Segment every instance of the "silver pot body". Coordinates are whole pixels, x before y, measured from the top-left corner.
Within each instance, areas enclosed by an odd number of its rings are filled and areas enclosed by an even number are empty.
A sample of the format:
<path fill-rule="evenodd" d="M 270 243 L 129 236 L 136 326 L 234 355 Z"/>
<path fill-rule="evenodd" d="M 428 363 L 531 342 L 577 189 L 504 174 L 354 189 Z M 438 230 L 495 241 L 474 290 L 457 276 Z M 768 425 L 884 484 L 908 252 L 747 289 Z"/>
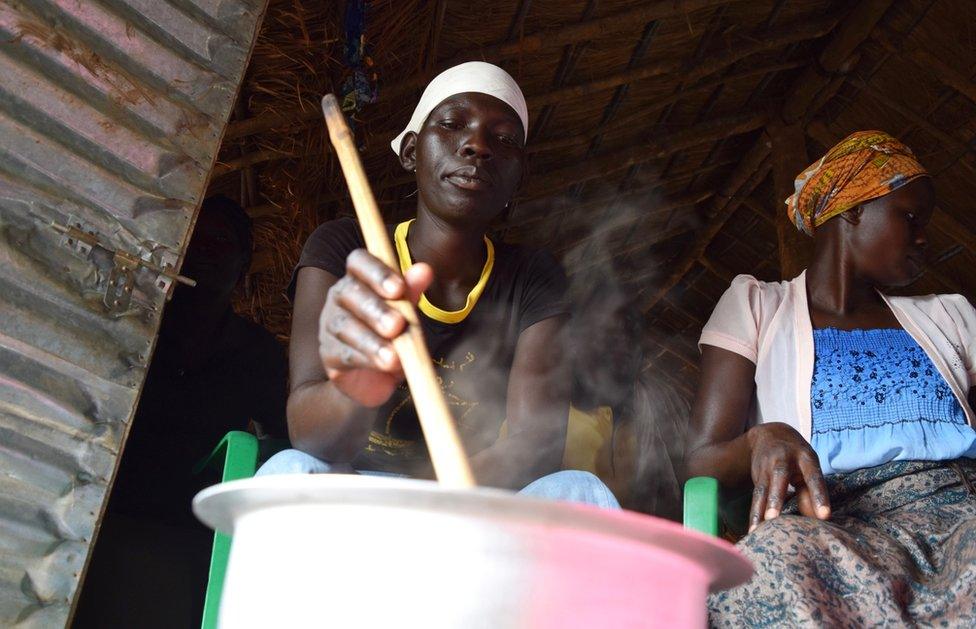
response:
<path fill-rule="evenodd" d="M 748 580 L 752 567 L 729 543 L 685 530 L 672 522 L 624 511 L 612 512 L 586 506 L 535 500 L 494 489 L 446 490 L 429 481 L 336 475 L 297 475 L 254 478 L 207 488 L 194 501 L 194 510 L 205 523 L 234 537 L 221 604 L 220 627 L 328 627 L 332 628 L 387 627 L 448 628 L 699 627 L 706 626 L 706 594 Z"/>

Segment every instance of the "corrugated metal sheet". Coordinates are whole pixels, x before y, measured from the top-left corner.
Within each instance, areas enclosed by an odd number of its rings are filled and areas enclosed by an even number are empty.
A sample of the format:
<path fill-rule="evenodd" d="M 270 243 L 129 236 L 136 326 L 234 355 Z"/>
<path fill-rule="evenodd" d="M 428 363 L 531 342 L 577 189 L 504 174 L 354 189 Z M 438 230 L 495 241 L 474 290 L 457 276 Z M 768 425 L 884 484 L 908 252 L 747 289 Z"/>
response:
<path fill-rule="evenodd" d="M 159 269 L 178 262 L 249 56 L 267 0 L 0 0 L 0 626 L 59 627 L 67 622 L 151 352 L 170 278 Z"/>

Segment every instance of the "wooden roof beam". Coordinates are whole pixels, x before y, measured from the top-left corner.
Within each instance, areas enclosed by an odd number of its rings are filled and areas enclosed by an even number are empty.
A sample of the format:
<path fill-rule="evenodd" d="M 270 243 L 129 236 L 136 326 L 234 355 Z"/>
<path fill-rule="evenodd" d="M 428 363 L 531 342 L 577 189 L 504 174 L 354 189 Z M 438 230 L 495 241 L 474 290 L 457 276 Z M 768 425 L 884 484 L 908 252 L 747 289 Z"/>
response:
<path fill-rule="evenodd" d="M 775 229 L 775 222 L 773 216 L 770 215 L 767 209 L 763 207 L 760 203 L 753 198 L 750 197 L 743 200 L 743 205 L 764 222 L 771 227 Z"/>
<path fill-rule="evenodd" d="M 818 56 L 817 63 L 811 64 L 794 83 L 790 94 L 782 106 L 781 117 L 785 123 L 790 124 L 810 117 L 809 107 L 812 102 L 816 102 L 818 94 L 829 84 L 834 76 L 839 73 L 843 74 L 850 70 L 850 60 L 857 47 L 868 37 L 878 22 L 891 5 L 894 0 L 864 0 L 857 3 L 847 16 L 839 22 L 830 40 Z"/>
<path fill-rule="evenodd" d="M 461 52 L 444 61 L 434 71 L 421 73 L 386 89 L 387 98 L 396 99 L 424 85 L 439 71 L 473 58 L 486 59 L 497 61 L 512 57 L 524 56 L 547 48 L 567 45 L 620 31 L 632 30 L 635 24 L 642 25 L 655 20 L 682 15 L 728 3 L 733 0 L 657 0 L 640 3 L 637 7 L 603 17 L 538 31 L 516 39 Z"/>
<path fill-rule="evenodd" d="M 795 191 L 795 176 L 809 165 L 804 130 L 800 123 L 784 124 L 777 119 L 766 128 L 770 138 L 773 162 L 773 191 L 775 200 L 786 199 Z M 813 241 L 806 234 L 798 230 L 786 211 L 784 206 L 773 217 L 775 226 L 780 277 L 784 279 L 794 278 L 809 264 L 813 253 Z"/>
<path fill-rule="evenodd" d="M 619 111 L 622 104 L 630 91 L 630 83 L 625 83 L 615 87 L 614 92 L 609 102 L 605 105 L 599 122 L 597 126 L 602 129 L 591 141 L 585 155 L 586 160 L 591 157 L 600 149 L 603 142 L 604 134 L 609 127 L 610 121 L 614 119 Z M 650 47 L 661 24 L 657 19 L 645 25 L 640 38 L 632 51 L 626 70 L 634 70 L 642 60 Z M 578 182 L 571 188 L 570 195 L 575 197 L 580 195 L 587 182 Z M 716 11 L 720 13 L 726 9 L 728 5 L 724 5 Z M 622 191 L 624 186 L 618 186 Z"/>
<path fill-rule="evenodd" d="M 919 47 L 904 48 L 896 41 L 899 37 L 886 28 L 879 28 L 872 34 L 872 38 L 876 41 L 887 51 L 903 59 L 908 59 L 921 69 L 935 76 L 941 83 L 967 98 L 972 102 L 976 104 L 976 85 L 967 74 L 956 70 L 934 55 Z"/>
<path fill-rule="evenodd" d="M 458 54 L 400 83 L 381 88 L 381 99 L 385 101 L 399 99 L 424 85 L 440 71 L 474 57 L 498 61 L 511 57 L 529 54 L 549 47 L 573 44 L 615 32 L 632 29 L 635 24 L 645 24 L 652 21 L 685 14 L 730 3 L 734 0 L 657 0 L 640 3 L 637 7 L 599 18 L 539 31 L 522 37 Z M 321 117 L 321 113 L 316 106 L 310 105 L 297 111 L 270 113 L 230 124 L 225 133 L 225 139 L 241 137 L 300 122 L 306 122 Z"/>
<path fill-rule="evenodd" d="M 432 13 L 432 23 L 428 43 L 424 67 L 427 71 L 435 66 L 440 40 L 440 35 L 442 30 L 447 4 L 447 0 L 437 0 Z"/>
<path fill-rule="evenodd" d="M 696 372 L 700 369 L 695 361 L 690 360 L 688 356 L 689 351 L 682 346 L 677 344 L 669 337 L 663 336 L 656 331 L 652 326 L 647 326 L 644 330 L 644 335 L 650 340 L 676 357 L 689 368 Z"/>
<path fill-rule="evenodd" d="M 673 59 L 640 66 L 584 83 L 569 86 L 526 99 L 534 107 L 562 101 L 571 98 L 577 98 L 609 90 L 619 86 L 663 75 L 680 75 L 685 82 L 691 82 L 717 73 L 743 59 L 756 54 L 778 49 L 791 43 L 819 38 L 829 32 L 835 23 L 834 17 L 813 21 L 807 20 L 786 25 L 779 32 L 765 35 L 761 40 L 743 44 L 730 50 L 725 54 L 707 58 L 703 61 L 689 65 L 685 59 Z"/>
<path fill-rule="evenodd" d="M 643 299 L 641 306 L 642 312 L 646 313 L 681 280 L 702 256 L 708 246 L 742 202 L 770 172 L 769 148 L 764 141 L 758 141 L 736 168 L 724 187 L 722 193 L 714 198 L 712 215 L 700 230 L 694 242 L 686 248 L 679 258 L 670 265 L 673 269 L 664 282 Z"/>
<path fill-rule="evenodd" d="M 510 26 L 506 39 L 510 41 L 519 39 L 523 34 L 525 20 L 531 7 L 531 0 L 519 0 L 517 11 Z"/>
<path fill-rule="evenodd" d="M 660 159 L 679 151 L 727 137 L 744 134 L 762 127 L 767 119 L 765 112 L 754 112 L 715 119 L 690 127 L 682 131 L 657 137 L 639 145 L 596 156 L 580 166 L 570 166 L 556 170 L 533 181 L 527 196 L 536 197 L 560 190 L 581 181 L 604 177 L 611 173 L 625 169 L 634 164 Z"/>
<path fill-rule="evenodd" d="M 818 97 L 824 89 L 837 83 L 832 81 L 836 74 L 848 71 L 851 58 L 856 49 L 869 35 L 894 0 L 865 0 L 856 4 L 853 10 L 839 23 L 829 41 L 818 56 L 818 64 L 811 66 L 795 82 L 780 111 L 780 116 L 784 122 L 791 123 L 806 119 L 812 113 L 807 110 L 812 102 L 823 104 L 825 100 Z M 642 305 L 642 310 L 646 313 L 681 280 L 700 258 L 709 244 L 741 202 L 772 168 L 768 157 L 770 149 L 768 136 L 765 132 L 755 143 L 743 161 L 731 174 L 724 188 L 737 190 L 724 207 L 717 207 L 713 215 L 692 246 L 679 258 L 671 275 L 651 293 Z M 755 175 L 742 185 L 745 169 L 759 168 Z"/>
<path fill-rule="evenodd" d="M 658 355 L 653 357 L 648 357 L 642 371 L 650 371 L 667 381 L 670 385 L 676 388 L 690 398 L 694 398 L 694 392 L 688 382 L 676 376 L 661 368 L 657 365 L 657 361 L 667 350 L 662 348 Z"/>
<path fill-rule="evenodd" d="M 322 118 L 322 111 L 311 104 L 307 104 L 303 107 L 283 111 L 273 110 L 265 112 L 244 120 L 230 122 L 227 126 L 223 137 L 223 141 L 244 137 L 268 131 L 274 129 L 284 128 L 302 124 Z"/>
<path fill-rule="evenodd" d="M 886 95 L 876 88 L 858 79 L 851 79 L 851 83 L 871 96 L 875 101 L 900 115 L 911 122 L 914 126 L 923 130 L 944 144 L 950 147 L 961 157 L 973 151 L 972 147 L 967 143 L 944 131 L 930 122 L 924 117 Z M 976 167 L 967 160 L 957 158 L 957 161 L 971 172 L 976 174 Z"/>
<path fill-rule="evenodd" d="M 294 155 L 276 150 L 267 149 L 245 154 L 240 157 L 224 162 L 219 162 L 214 166 L 211 177 L 215 178 L 262 163 L 274 160 L 295 157 Z"/>
<path fill-rule="evenodd" d="M 575 71 L 577 65 L 591 43 L 588 39 L 564 46 L 562 56 L 552 83 L 553 88 L 559 88 L 566 84 Z M 545 107 L 537 116 L 530 130 L 532 138 L 541 137 L 545 131 L 555 109 L 555 105 Z M 581 15 L 579 21 L 584 22 L 590 19 L 597 8 L 598 0 L 587 0 Z"/>
<path fill-rule="evenodd" d="M 775 50 L 789 44 L 819 38 L 829 32 L 836 22 L 834 18 L 829 17 L 815 21 L 804 20 L 786 25 L 778 31 L 744 39 L 743 43 L 725 54 L 689 64 L 686 59 L 673 59 L 639 66 L 593 80 L 554 89 L 547 92 L 526 97 L 530 111 L 571 99 L 586 97 L 646 79 L 669 75 L 680 75 L 686 84 L 715 75 L 744 59 L 756 54 Z M 756 67 L 728 76 L 721 76 L 700 85 L 692 85 L 643 108 L 638 120 L 643 121 L 647 111 L 659 109 L 678 100 L 683 96 L 743 78 L 800 67 L 805 62 L 793 61 L 779 61 L 775 63 Z M 635 120 L 634 114 L 614 126 L 632 124 Z M 392 130 L 388 133 L 378 132 L 375 136 L 395 136 Z M 545 149 L 534 149 L 529 145 L 528 151 Z"/>
<path fill-rule="evenodd" d="M 702 255 L 699 262 L 704 268 L 717 278 L 726 283 L 731 283 L 736 274 L 731 271 L 724 266 L 707 255 Z"/>
<path fill-rule="evenodd" d="M 686 83 L 705 78 L 726 69 L 736 62 L 755 54 L 774 50 L 788 44 L 818 38 L 829 32 L 837 20 L 829 17 L 812 22 L 807 20 L 786 25 L 775 33 L 763 34 L 761 38 L 749 39 L 726 54 L 688 65 L 685 59 L 673 59 L 640 66 L 587 82 L 557 88 L 541 94 L 527 96 L 527 102 L 531 110 L 603 92 L 627 84 L 660 76 L 680 74 Z M 282 112 L 268 112 L 245 120 L 230 122 L 225 133 L 225 139 L 232 139 L 320 119 L 322 113 L 310 105 L 306 108 Z M 711 82 L 687 88 L 662 100 L 661 108 L 690 93 L 713 88 L 726 82 L 759 74 L 795 68 L 803 63 L 785 61 L 744 71 L 731 76 L 719 77 Z M 381 88 L 382 101 L 405 95 L 394 85 L 387 91 Z M 386 133 L 379 131 L 374 136 L 394 136 L 395 132 Z"/>
<path fill-rule="evenodd" d="M 607 91 L 623 85 L 661 76 L 678 75 L 687 76 L 687 82 L 696 81 L 712 75 L 751 55 L 776 49 L 786 44 L 815 38 L 823 35 L 824 25 L 816 24 L 799 32 L 791 32 L 775 40 L 765 41 L 735 49 L 735 53 L 723 56 L 718 59 L 696 65 L 689 69 L 681 60 L 663 61 L 620 72 L 582 83 L 566 86 L 541 95 L 529 96 L 526 100 L 530 107 L 537 107 L 565 101 L 572 98 L 580 98 Z M 797 62 L 779 62 L 771 65 L 768 70 L 763 67 L 743 72 L 741 76 L 745 77 L 773 70 L 794 68 L 804 64 Z M 677 92 L 678 98 L 692 90 L 697 91 L 711 87 L 715 87 L 739 76 L 722 77 L 702 87 L 694 86 Z M 662 99 L 665 105 L 675 101 L 675 95 Z"/>

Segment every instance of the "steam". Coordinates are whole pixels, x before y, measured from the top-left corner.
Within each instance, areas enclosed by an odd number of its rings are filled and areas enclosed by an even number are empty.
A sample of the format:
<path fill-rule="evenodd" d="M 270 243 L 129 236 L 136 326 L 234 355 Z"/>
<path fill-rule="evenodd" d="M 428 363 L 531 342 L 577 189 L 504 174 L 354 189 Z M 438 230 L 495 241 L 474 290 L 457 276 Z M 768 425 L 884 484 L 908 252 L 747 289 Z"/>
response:
<path fill-rule="evenodd" d="M 583 411 L 606 405 L 615 409 L 614 453 L 611 485 L 626 507 L 674 519 L 680 519 L 680 488 L 677 471 L 681 465 L 691 401 L 646 367 L 655 357 L 648 338 L 645 319 L 640 310 L 639 292 L 642 287 L 654 284 L 667 274 L 664 261 L 654 248 L 656 234 L 692 231 L 701 221 L 691 208 L 661 209 L 664 204 L 655 194 L 617 196 L 615 202 L 599 205 L 565 197 L 534 204 L 520 214 L 545 215 L 544 224 L 533 226 L 532 232 L 551 235 L 545 246 L 559 255 L 570 280 L 569 295 L 574 305 L 574 318 L 566 330 L 564 345 L 573 365 L 573 404 Z"/>
<path fill-rule="evenodd" d="M 680 519 L 680 490 L 678 480 L 691 401 L 647 366 L 654 361 L 660 348 L 650 343 L 646 320 L 640 310 L 640 288 L 655 284 L 667 274 L 666 261 L 654 246 L 660 234 L 694 230 L 700 219 L 690 208 L 667 209 L 658 197 L 648 194 L 623 196 L 611 204 L 590 203 L 571 197 L 556 197 L 518 207 L 506 223 L 502 239 L 547 249 L 559 258 L 566 269 L 574 315 L 557 347 L 548 358 L 566 360 L 572 365 L 571 400 L 578 409 L 588 411 L 604 405 L 614 408 L 613 467 L 601 474 L 626 507 L 674 519 Z M 506 306 L 502 305 L 497 313 L 480 313 L 498 317 L 498 325 L 487 325 L 478 330 L 477 361 L 490 361 L 500 365 L 479 379 L 480 403 L 492 407 L 491 417 L 504 416 L 510 376 L 499 348 L 498 335 Z M 485 407 L 472 411 L 463 404 L 476 396 L 450 381 L 450 370 L 442 371 L 446 396 L 470 452 L 478 452 L 498 440 L 497 424 L 486 420 Z M 531 469 L 535 461 L 562 460 L 563 442 L 554 442 L 550 448 L 525 454 L 526 460 L 510 462 L 520 468 Z M 466 356 L 447 355 L 447 363 L 462 369 Z M 519 429 L 508 425 L 508 435 Z"/>

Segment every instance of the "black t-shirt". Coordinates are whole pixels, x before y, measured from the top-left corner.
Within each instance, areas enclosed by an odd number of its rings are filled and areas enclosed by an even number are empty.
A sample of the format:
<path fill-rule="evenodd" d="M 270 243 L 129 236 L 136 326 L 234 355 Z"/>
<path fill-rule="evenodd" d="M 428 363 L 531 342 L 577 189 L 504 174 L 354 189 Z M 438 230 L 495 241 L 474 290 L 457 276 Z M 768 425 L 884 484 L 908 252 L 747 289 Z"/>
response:
<path fill-rule="evenodd" d="M 445 323 L 419 312 L 425 338 L 448 404 L 468 453 L 473 454 L 495 443 L 505 417 L 508 380 L 519 335 L 528 327 L 547 318 L 569 313 L 569 305 L 565 298 L 566 278 L 558 262 L 549 253 L 494 241 L 494 264 L 481 296 L 466 317 L 458 323 Z M 368 446 L 354 461 L 354 466 L 361 469 L 418 474 L 427 472 L 429 461 L 421 430 L 406 382 L 402 383 L 387 402 L 376 409 Z M 320 268 L 338 277 L 345 275 L 345 259 L 352 250 L 366 247 L 358 224 L 350 217 L 321 224 L 307 240 L 296 270 L 308 266 Z M 289 291 L 294 291 L 294 279 Z"/>

